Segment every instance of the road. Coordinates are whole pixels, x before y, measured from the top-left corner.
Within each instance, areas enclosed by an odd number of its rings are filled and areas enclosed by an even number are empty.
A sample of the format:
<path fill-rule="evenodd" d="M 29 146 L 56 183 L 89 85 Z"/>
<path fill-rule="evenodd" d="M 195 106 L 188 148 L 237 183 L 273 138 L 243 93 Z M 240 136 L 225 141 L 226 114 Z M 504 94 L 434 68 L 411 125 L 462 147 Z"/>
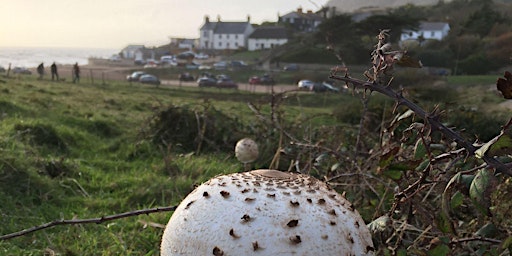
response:
<path fill-rule="evenodd" d="M 247 83 L 238 83 L 239 87 L 239 90 L 243 90 L 248 91 L 262 93 L 271 93 L 272 90 L 272 86 L 264 85 L 250 85 Z M 179 85 L 183 86 L 196 87 L 198 86 L 196 82 L 195 81 L 189 82 L 181 82 L 181 84 L 179 80 L 163 80 L 161 85 L 175 86 Z M 299 88 L 295 85 L 275 85 L 277 86 L 273 86 L 273 89 L 275 93 L 280 93 L 280 92 L 296 90 Z"/>

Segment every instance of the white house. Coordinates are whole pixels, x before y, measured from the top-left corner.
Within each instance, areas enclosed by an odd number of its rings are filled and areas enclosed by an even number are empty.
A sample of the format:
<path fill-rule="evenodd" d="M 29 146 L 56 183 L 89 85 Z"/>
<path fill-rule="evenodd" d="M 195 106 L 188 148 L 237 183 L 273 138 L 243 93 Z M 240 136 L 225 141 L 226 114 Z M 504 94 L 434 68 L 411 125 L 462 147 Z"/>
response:
<path fill-rule="evenodd" d="M 123 58 L 128 59 L 135 59 L 138 52 L 140 52 L 140 50 L 145 48 L 144 45 L 129 45 L 127 46 L 121 50 L 121 51 Z"/>
<path fill-rule="evenodd" d="M 254 29 L 250 22 L 250 17 L 248 17 L 246 22 L 222 22 L 219 17 L 217 22 L 211 22 L 208 16 L 206 16 L 205 21 L 200 30 L 199 49 L 209 49 L 222 50 L 227 49 L 234 50 L 247 47 L 248 36 L 254 31 Z"/>
<path fill-rule="evenodd" d="M 449 24 L 444 22 L 421 22 L 418 31 L 406 30 L 402 32 L 400 40 L 402 41 L 411 40 L 441 40 L 449 34 L 450 28 Z"/>
<path fill-rule="evenodd" d="M 252 34 L 248 38 L 248 50 L 251 51 L 267 49 L 271 49 L 277 46 L 282 45 L 288 42 L 289 36 L 289 31 L 283 27 L 270 26 L 268 27 L 260 27 L 256 28 Z"/>

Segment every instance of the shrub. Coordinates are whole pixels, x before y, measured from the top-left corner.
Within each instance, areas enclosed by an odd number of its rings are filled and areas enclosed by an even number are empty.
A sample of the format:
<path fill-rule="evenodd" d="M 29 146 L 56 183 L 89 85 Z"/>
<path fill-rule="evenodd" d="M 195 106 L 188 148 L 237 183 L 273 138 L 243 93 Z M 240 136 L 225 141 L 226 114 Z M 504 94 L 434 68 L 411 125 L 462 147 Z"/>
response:
<path fill-rule="evenodd" d="M 173 149 L 185 152 L 195 151 L 198 152 L 205 152 L 228 151 L 232 150 L 238 138 L 237 133 L 240 133 L 241 127 L 241 123 L 237 120 L 230 117 L 215 109 L 212 105 L 208 104 L 201 109 L 193 109 L 187 106 L 178 106 L 172 105 L 161 111 L 155 114 L 149 124 L 149 128 L 145 135 L 150 137 L 152 142 L 156 145 L 172 146 Z"/>

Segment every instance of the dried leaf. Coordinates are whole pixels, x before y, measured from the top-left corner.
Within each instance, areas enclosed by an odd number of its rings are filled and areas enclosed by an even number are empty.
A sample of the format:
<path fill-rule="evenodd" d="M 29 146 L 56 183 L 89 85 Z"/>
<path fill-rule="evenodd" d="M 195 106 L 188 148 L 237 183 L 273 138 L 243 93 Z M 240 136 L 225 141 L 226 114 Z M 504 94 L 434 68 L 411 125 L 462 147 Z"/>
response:
<path fill-rule="evenodd" d="M 505 79 L 503 78 L 498 78 L 496 84 L 497 84 L 497 88 L 502 94 L 505 99 L 512 99 L 512 75 L 509 71 L 505 71 L 504 75 Z"/>
<path fill-rule="evenodd" d="M 395 55 L 396 63 L 396 64 L 404 67 L 421 68 L 423 67 L 423 65 L 420 60 L 414 58 L 408 55 L 404 54 L 400 55 Z"/>
<path fill-rule="evenodd" d="M 493 157 L 498 156 L 508 155 L 512 154 L 512 118 L 503 128 L 499 135 L 489 141 L 479 148 L 475 153 L 475 157 L 482 158 L 486 154 Z"/>

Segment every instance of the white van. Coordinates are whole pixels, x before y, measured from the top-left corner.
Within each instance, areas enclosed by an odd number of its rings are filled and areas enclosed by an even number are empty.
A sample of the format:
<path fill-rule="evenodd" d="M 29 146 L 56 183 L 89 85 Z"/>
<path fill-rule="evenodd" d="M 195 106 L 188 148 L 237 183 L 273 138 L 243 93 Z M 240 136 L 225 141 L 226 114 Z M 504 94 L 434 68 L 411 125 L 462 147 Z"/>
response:
<path fill-rule="evenodd" d="M 160 58 L 160 64 L 162 65 L 166 65 L 177 66 L 178 63 L 177 62 L 175 57 L 170 55 L 165 55 Z"/>

